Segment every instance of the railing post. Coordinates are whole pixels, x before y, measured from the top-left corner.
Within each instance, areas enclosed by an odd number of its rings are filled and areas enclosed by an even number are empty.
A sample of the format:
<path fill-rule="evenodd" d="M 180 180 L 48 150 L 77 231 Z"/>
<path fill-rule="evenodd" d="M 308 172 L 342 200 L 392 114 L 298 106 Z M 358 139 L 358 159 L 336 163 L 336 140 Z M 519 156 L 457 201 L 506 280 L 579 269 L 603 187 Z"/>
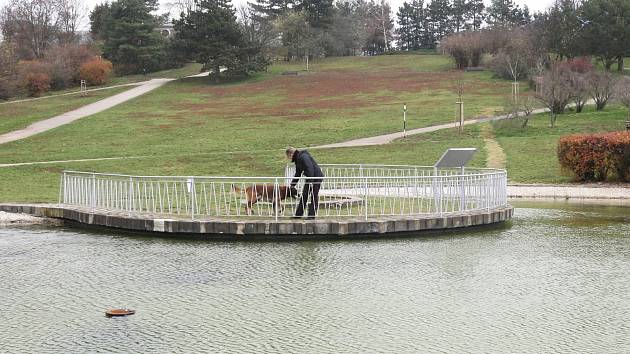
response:
<path fill-rule="evenodd" d="M 190 189 L 191 197 L 190 196 L 191 203 L 191 220 L 194 220 L 195 215 L 196 199 L 196 198 L 195 178 L 191 177 L 189 178 L 190 185 Z"/>
<path fill-rule="evenodd" d="M 466 185 L 465 183 L 466 179 L 463 173 L 459 176 L 460 190 L 460 194 L 461 192 L 460 199 L 460 212 L 465 211 L 466 209 Z"/>
<path fill-rule="evenodd" d="M 279 210 L 281 207 L 281 202 L 279 196 L 279 188 L 278 178 L 275 178 L 274 187 L 274 194 L 272 202 L 275 210 L 275 220 L 277 223 L 279 215 Z M 276 202 L 277 200 L 277 205 L 275 204 Z"/>
<path fill-rule="evenodd" d="M 133 182 L 133 178 L 131 177 L 129 177 L 129 187 L 127 191 L 128 195 L 127 196 L 127 210 L 129 214 L 131 213 L 132 203 L 132 196 Z"/>
<path fill-rule="evenodd" d="M 96 178 L 94 173 L 92 173 L 92 177 L 91 182 L 92 186 L 91 187 L 90 206 L 90 207 L 92 211 L 95 207 L 96 191 L 96 182 L 95 184 Z"/>
<path fill-rule="evenodd" d="M 59 203 L 60 205 L 65 203 L 66 183 L 66 171 L 63 171 L 62 174 L 60 184 L 59 199 Z"/>
<path fill-rule="evenodd" d="M 364 179 L 364 202 L 365 216 L 365 220 L 368 220 L 368 180 L 366 176 Z"/>

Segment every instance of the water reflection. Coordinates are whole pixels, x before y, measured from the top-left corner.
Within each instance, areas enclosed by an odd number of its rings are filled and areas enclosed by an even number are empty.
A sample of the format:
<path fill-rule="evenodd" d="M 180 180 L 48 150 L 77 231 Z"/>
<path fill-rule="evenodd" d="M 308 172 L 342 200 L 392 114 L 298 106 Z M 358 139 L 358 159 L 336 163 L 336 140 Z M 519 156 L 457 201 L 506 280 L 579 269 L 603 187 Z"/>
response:
<path fill-rule="evenodd" d="M 520 205 L 511 227 L 422 236 L 417 238 L 338 241 L 232 243 L 156 238 L 60 228 L 0 228 L 0 340 L 7 352 L 93 352 L 106 350 L 144 352 L 335 352 L 392 351 L 396 352 L 439 351 L 481 352 L 630 352 L 630 248 L 628 208 L 602 207 Z M 126 305 L 139 311 L 129 318 L 107 319 L 102 315 L 105 307 Z"/>

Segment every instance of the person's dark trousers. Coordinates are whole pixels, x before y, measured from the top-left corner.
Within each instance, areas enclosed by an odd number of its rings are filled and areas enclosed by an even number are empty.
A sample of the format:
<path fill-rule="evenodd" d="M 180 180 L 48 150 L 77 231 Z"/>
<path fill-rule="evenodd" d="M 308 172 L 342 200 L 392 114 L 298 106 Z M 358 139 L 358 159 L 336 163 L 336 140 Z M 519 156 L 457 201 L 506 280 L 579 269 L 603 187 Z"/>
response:
<path fill-rule="evenodd" d="M 321 184 L 321 180 L 313 180 L 312 183 L 305 183 L 302 192 L 301 199 L 296 210 L 295 215 L 299 217 L 303 216 L 305 207 L 308 203 L 308 217 L 315 217 L 318 210 L 318 205 L 319 201 L 318 197 Z"/>

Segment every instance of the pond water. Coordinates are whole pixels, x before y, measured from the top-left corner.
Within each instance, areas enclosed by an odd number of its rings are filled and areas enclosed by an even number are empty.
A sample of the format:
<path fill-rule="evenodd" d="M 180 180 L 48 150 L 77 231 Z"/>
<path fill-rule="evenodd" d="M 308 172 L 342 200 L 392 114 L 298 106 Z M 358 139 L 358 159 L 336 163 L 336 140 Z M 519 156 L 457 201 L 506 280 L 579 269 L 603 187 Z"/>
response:
<path fill-rule="evenodd" d="M 335 241 L 233 243 L 120 235 L 111 232 L 45 227 L 0 228 L 0 352 L 94 352 L 98 351 L 169 352 L 385 352 L 550 352 L 630 352 L 630 211 L 629 207 L 519 203 L 512 224 L 492 229 L 453 232 L 445 235 L 424 235 L 412 238 Z M 103 311 L 110 307 L 134 308 L 137 314 L 124 318 L 106 318 Z"/>

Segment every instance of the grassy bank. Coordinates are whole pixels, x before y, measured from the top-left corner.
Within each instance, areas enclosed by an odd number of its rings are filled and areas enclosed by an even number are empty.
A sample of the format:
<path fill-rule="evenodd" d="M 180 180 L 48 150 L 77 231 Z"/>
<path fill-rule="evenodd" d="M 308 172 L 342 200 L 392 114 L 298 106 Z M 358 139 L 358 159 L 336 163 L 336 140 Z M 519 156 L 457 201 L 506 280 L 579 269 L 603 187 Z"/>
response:
<path fill-rule="evenodd" d="M 4 104 L 0 104 L 0 134 L 24 128 L 34 122 L 53 117 L 60 114 L 68 112 L 86 105 L 122 92 L 130 89 L 132 87 L 120 87 L 111 89 L 88 92 L 84 95 L 79 94 L 55 97 L 45 98 L 36 100 L 20 102 L 11 102 Z"/>
<path fill-rule="evenodd" d="M 453 70 L 450 59 L 440 55 L 398 55 L 392 56 L 326 59 L 312 64 L 309 72 L 303 72 L 303 63 L 278 63 L 247 81 L 213 86 L 206 78 L 179 80 L 110 110 L 30 138 L 4 145 L 0 151 L 0 163 L 119 157 L 133 157 L 116 160 L 58 163 L 0 168 L 0 201 L 53 201 L 57 199 L 59 172 L 64 169 L 133 174 L 180 175 L 281 175 L 284 164 L 283 150 L 286 145 L 312 146 L 393 132 L 401 130 L 403 102 L 408 106 L 408 129 L 454 121 L 457 85 L 463 81 L 467 117 L 493 114 L 501 109 L 510 93 L 510 82 L 493 78 L 490 72 L 461 72 Z M 535 117 L 526 130 L 509 123 L 467 127 L 464 134 L 449 130 L 411 137 L 383 146 L 318 150 L 313 152 L 321 163 L 393 163 L 431 165 L 449 147 L 477 147 L 480 151 L 473 162 L 474 166 L 485 166 L 487 153 L 480 129 L 491 129 L 500 146 L 505 150 L 510 180 L 517 182 L 564 182 L 571 178 L 560 173 L 555 156 L 555 145 L 560 136 L 571 132 L 621 129 L 626 112 L 620 108 L 613 107 L 603 112 L 588 111 L 579 115 L 569 114 L 559 117 L 556 128 L 549 128 L 546 114 Z M 281 75 L 290 71 L 299 71 L 299 75 Z"/>

